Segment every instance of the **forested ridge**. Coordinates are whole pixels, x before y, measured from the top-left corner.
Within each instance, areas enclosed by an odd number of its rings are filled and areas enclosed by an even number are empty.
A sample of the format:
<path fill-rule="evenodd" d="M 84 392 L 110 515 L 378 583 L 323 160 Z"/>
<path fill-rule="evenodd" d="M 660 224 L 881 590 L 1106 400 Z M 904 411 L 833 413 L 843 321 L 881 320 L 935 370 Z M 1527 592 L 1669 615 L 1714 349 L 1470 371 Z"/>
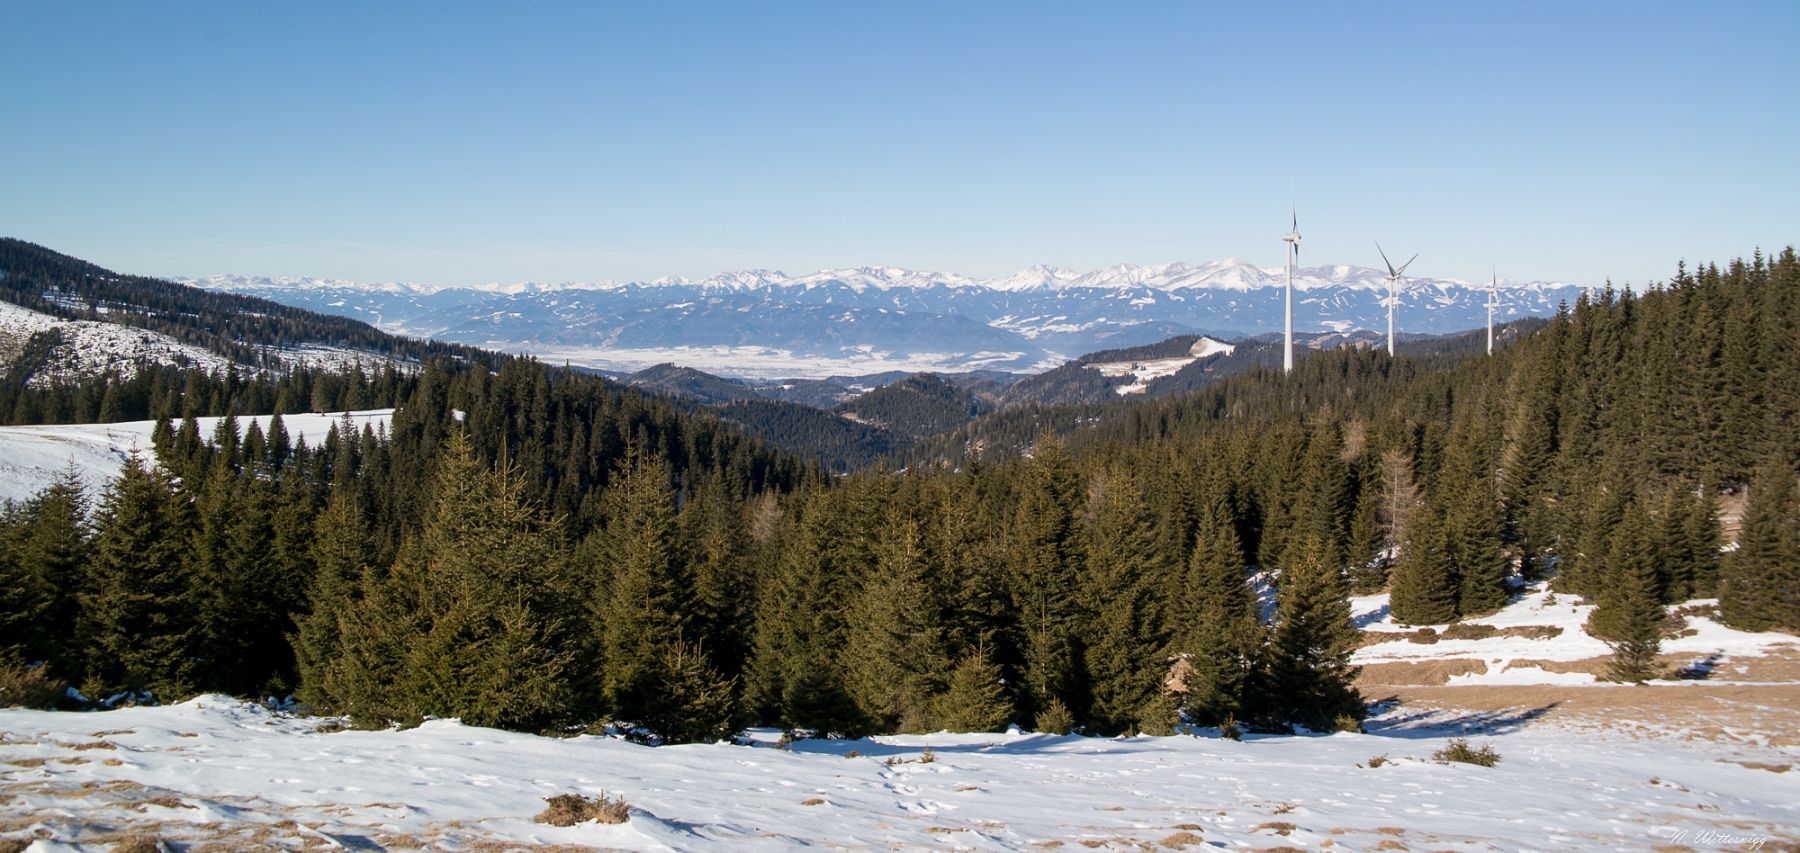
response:
<path fill-rule="evenodd" d="M 1354 727 L 1365 709 L 1352 684 L 1350 591 L 1389 588 L 1397 621 L 1431 625 L 1499 608 L 1514 577 L 1554 574 L 1557 589 L 1599 602 L 1592 630 L 1617 644 L 1616 677 L 1648 678 L 1665 603 L 1717 595 L 1723 619 L 1738 627 L 1800 629 L 1800 323 L 1800 262 L 1792 252 L 1688 270 L 1641 294 L 1603 290 L 1487 358 L 1463 352 L 1391 359 L 1377 350 L 1309 352 L 1291 377 L 1258 370 L 1181 397 L 1097 410 L 1065 410 L 1065 439 L 1040 430 L 1027 452 L 826 479 L 698 419 L 520 360 L 491 374 L 434 365 L 405 384 L 391 434 L 344 434 L 292 455 L 274 437 L 222 428 L 210 443 L 182 423 L 158 430 L 158 464 L 134 461 L 84 516 L 84 497 L 66 483 L 9 512 L 0 526 L 0 648 L 100 697 L 124 690 L 296 693 L 309 706 L 377 726 L 435 715 L 528 730 L 575 730 L 607 722 L 667 742 L 718 738 L 754 721 L 819 733 L 994 729 L 1011 720 L 1047 731 L 1168 732 L 1178 721 L 1264 729 Z M 1718 499 L 1749 489 L 1736 548 L 1722 554 Z"/>
<path fill-rule="evenodd" d="M 392 335 L 357 320 L 318 313 L 253 297 L 213 292 L 150 277 L 122 275 L 23 240 L 0 237 L 0 298 L 42 313 L 69 320 L 100 320 L 165 334 L 179 342 L 206 349 L 253 369 L 281 369 L 282 361 L 273 351 L 309 344 L 339 347 L 369 353 L 371 358 L 416 362 L 433 356 L 495 365 L 500 356 L 471 347 Z"/>

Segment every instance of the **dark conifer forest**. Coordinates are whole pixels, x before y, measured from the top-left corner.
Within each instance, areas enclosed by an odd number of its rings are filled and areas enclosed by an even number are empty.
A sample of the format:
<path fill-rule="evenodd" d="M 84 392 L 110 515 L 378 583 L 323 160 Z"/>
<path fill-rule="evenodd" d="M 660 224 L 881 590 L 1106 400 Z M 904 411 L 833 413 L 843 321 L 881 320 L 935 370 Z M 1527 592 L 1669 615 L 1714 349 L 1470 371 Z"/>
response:
<path fill-rule="evenodd" d="M 420 369 L 347 373 L 258 370 L 220 376 L 167 368 L 43 389 L 8 381 L 0 406 L 11 424 L 107 418 L 160 420 L 155 448 L 98 495 L 62 482 L 0 517 L 0 666 L 37 666 L 95 700 L 124 695 L 167 701 L 206 691 L 282 697 L 371 726 L 410 725 L 430 715 L 528 731 L 572 731 L 612 723 L 663 743 L 717 739 L 756 723 L 821 734 L 998 729 L 1009 721 L 1047 731 L 1167 733 L 1183 721 L 1232 731 L 1354 728 L 1366 711 L 1349 658 L 1359 639 L 1347 596 L 1389 589 L 1396 620 L 1434 625 L 1499 609 L 1515 578 L 1553 576 L 1556 590 L 1598 602 L 1592 629 L 1618 647 L 1619 678 L 1638 681 L 1667 603 L 1714 596 L 1732 626 L 1800 630 L 1800 261 L 1791 250 L 1687 270 L 1639 293 L 1606 289 L 1511 337 L 1492 357 L 1455 345 L 1394 359 L 1372 348 L 1311 351 L 1288 377 L 1261 367 L 1177 397 L 1098 409 L 1024 407 L 981 418 L 892 463 L 834 477 L 747 437 L 721 419 L 535 361 L 415 344 Z M 397 407 L 390 430 L 339 429 L 317 446 L 290 446 L 280 425 L 240 431 L 233 419 L 202 435 L 191 417 Z M 126 279 L 83 298 L 143 304 L 150 319 L 195 296 Z M 1723 550 L 1722 501 L 1747 498 L 1732 548 Z M 317 315 L 270 307 L 261 322 L 307 327 Z M 143 319 L 174 334 L 189 321 Z"/>

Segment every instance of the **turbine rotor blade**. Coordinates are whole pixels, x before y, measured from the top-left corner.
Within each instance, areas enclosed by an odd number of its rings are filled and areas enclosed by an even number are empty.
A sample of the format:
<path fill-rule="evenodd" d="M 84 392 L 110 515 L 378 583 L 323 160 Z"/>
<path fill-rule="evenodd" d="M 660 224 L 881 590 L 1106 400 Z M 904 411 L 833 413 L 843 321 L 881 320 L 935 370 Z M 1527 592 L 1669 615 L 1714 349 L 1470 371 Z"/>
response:
<path fill-rule="evenodd" d="M 1391 262 L 1385 255 L 1385 252 L 1376 241 L 1377 249 L 1388 269 L 1390 279 L 1398 275 Z"/>
<path fill-rule="evenodd" d="M 1416 254 L 1405 263 L 1401 265 L 1397 274 L 1403 274 L 1413 261 L 1420 255 Z"/>

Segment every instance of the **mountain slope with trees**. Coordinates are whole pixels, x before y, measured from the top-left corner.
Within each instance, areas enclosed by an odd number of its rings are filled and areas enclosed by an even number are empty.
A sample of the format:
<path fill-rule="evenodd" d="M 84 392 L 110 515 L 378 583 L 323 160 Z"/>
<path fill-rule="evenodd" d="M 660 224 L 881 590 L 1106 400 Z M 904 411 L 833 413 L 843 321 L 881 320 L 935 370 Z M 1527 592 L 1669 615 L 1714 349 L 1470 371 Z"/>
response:
<path fill-rule="evenodd" d="M 806 733 L 857 734 L 1023 724 L 1047 731 L 1166 732 L 1179 718 L 1228 731 L 1355 728 L 1364 711 L 1349 656 L 1357 641 L 1346 596 L 1391 587 L 1395 621 L 1430 624 L 1491 611 L 1506 601 L 1514 575 L 1553 575 L 1559 591 L 1597 602 L 1590 630 L 1616 645 L 1618 679 L 1652 677 L 1654 611 L 1673 601 L 1716 594 L 1731 625 L 1800 630 L 1794 573 L 1800 564 L 1800 259 L 1791 251 L 1678 274 L 1641 294 L 1604 291 L 1488 357 L 1458 353 L 1392 359 L 1379 350 L 1310 351 L 1291 377 L 1257 369 L 1194 393 L 1115 408 L 1061 411 L 1064 437 L 1040 431 L 1021 453 L 828 479 L 702 418 L 590 378 L 511 359 L 496 373 L 430 362 L 418 376 L 359 380 L 364 395 L 384 386 L 398 408 L 389 434 L 340 434 L 311 449 L 223 425 L 209 438 L 173 421 L 158 431 L 157 450 L 98 497 L 50 491 L 0 521 L 1 630 L 13 667 L 35 660 L 97 697 L 146 688 L 167 699 L 197 690 L 286 691 L 374 726 L 450 715 L 518 728 L 566 730 L 605 721 L 657 743 L 710 739 L 754 720 Z M 1721 555 L 1717 497 L 1742 488 L 1750 492 L 1736 551 Z M 195 399 L 225 395 L 231 384 L 194 378 Z M 1275 587 L 1271 614 L 1256 613 L 1259 583 Z M 165 406 L 188 407 L 187 394 L 164 388 Z M 142 582 L 121 584 L 126 555 Z"/>

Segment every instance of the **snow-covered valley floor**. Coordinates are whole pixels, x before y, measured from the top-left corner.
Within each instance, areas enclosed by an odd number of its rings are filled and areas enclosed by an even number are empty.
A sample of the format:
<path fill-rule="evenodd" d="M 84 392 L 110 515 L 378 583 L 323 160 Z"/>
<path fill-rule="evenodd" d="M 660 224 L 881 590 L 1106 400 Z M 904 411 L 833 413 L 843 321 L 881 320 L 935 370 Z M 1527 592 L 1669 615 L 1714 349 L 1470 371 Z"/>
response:
<path fill-rule="evenodd" d="M 0 720 L 0 838 L 31 842 L 35 850 L 98 849 L 135 834 L 195 849 L 515 849 L 547 845 L 634 849 L 985 849 L 1332 846 L 1348 849 L 1647 849 L 1733 836 L 1800 842 L 1800 773 L 1787 772 L 1800 751 L 1754 738 L 1704 739 L 1558 723 L 1532 707 L 1484 713 L 1388 706 L 1369 722 L 1368 733 L 1246 738 L 1242 743 L 1208 736 L 1107 739 L 1022 734 L 901 736 L 849 742 L 803 741 L 779 750 L 764 731 L 755 747 L 721 744 L 652 748 L 605 737 L 545 738 L 434 721 L 409 731 L 326 731 L 319 719 L 281 715 L 237 700 L 207 695 L 179 705 L 92 713 L 3 711 Z M 531 822 L 549 795 L 605 791 L 632 803 L 628 823 L 555 828 Z M 1436 763 L 1430 756 L 1456 735 L 1496 747 L 1502 759 L 1496 767 Z"/>

